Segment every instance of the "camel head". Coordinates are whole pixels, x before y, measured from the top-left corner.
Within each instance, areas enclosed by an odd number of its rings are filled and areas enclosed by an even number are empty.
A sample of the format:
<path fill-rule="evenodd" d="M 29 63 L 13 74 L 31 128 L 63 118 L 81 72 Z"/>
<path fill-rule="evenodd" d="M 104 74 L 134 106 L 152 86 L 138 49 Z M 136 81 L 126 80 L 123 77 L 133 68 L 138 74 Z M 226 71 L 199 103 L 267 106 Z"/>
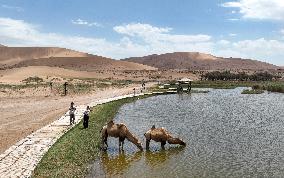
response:
<path fill-rule="evenodd" d="M 133 136 L 133 138 L 132 143 L 133 143 L 142 151 L 143 151 L 143 147 L 141 142 L 140 141 L 137 137 Z"/>
<path fill-rule="evenodd" d="M 170 138 L 172 137 L 168 138 L 168 143 L 171 144 L 178 144 L 184 146 L 186 146 L 186 143 L 182 140 L 179 138 Z"/>
<path fill-rule="evenodd" d="M 142 144 L 139 140 L 136 145 L 142 152 L 143 150 Z"/>
<path fill-rule="evenodd" d="M 179 144 L 183 146 L 186 146 L 186 144 L 183 140 L 179 139 Z"/>

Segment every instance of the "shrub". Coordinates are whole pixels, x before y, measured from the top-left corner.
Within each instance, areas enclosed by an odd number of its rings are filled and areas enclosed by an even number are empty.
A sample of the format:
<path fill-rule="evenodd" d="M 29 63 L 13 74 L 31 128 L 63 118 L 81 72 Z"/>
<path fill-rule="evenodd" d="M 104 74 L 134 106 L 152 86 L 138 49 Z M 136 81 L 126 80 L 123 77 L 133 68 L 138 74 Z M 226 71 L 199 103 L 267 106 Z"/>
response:
<path fill-rule="evenodd" d="M 23 80 L 23 82 L 28 83 L 38 83 L 36 84 L 43 82 L 43 79 L 39 77 L 35 76 L 33 77 L 29 77 Z"/>

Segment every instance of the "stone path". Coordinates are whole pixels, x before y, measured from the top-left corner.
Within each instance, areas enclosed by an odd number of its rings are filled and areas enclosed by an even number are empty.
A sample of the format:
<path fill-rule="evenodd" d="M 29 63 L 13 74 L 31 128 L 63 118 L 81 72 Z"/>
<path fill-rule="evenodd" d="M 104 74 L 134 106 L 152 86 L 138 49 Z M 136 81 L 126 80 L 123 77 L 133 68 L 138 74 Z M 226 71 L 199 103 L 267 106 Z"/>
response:
<path fill-rule="evenodd" d="M 78 106 L 75 115 L 75 124 L 71 126 L 69 125 L 70 121 L 68 112 L 63 116 L 57 120 L 31 134 L 18 142 L 5 151 L 4 153 L 0 155 L 0 178 L 25 177 L 30 177 L 33 171 L 43 156 L 54 143 L 65 133 L 77 124 L 79 123 L 83 116 L 83 113 L 86 108 L 85 104 L 80 106 Z M 90 107 L 116 100 L 117 100 L 129 97 L 133 97 L 133 93 L 129 95 L 125 95 L 112 98 L 95 101 L 89 104 Z M 144 95 L 142 94 L 137 94 L 136 96 Z"/>

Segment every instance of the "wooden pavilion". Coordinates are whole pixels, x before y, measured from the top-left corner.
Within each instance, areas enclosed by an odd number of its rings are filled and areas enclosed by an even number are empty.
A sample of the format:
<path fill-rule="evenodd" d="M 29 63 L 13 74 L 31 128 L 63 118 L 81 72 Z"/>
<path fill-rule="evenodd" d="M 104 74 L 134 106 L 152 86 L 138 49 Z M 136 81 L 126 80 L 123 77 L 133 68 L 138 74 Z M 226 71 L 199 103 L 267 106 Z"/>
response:
<path fill-rule="evenodd" d="M 183 89 L 183 85 L 186 84 L 187 84 L 187 89 L 185 90 L 189 93 L 191 91 L 191 87 L 192 83 L 193 80 L 189 78 L 183 78 L 177 81 L 178 82 L 178 86 L 177 91 L 179 92 L 183 92 L 184 90 Z"/>

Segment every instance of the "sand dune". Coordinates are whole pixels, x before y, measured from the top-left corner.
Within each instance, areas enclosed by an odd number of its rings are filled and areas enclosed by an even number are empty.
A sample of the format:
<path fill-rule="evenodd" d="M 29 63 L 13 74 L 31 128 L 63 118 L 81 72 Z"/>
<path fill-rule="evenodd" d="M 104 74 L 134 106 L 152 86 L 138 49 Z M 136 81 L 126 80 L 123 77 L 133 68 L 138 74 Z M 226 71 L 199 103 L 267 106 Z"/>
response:
<path fill-rule="evenodd" d="M 86 71 L 107 70 L 155 70 L 155 68 L 141 64 L 130 62 L 115 60 L 103 57 L 97 56 L 92 56 L 90 57 L 58 57 L 46 58 L 36 59 L 26 60 L 21 62 L 11 67 L 15 68 L 31 66 L 41 66 L 58 67 L 75 70 Z"/>
<path fill-rule="evenodd" d="M 109 70 L 157 70 L 153 67 L 147 66 L 146 65 L 129 62 L 115 60 L 108 58 L 103 57 L 80 52 L 63 48 L 45 47 L 0 47 L 0 69 L 8 69 L 25 67 L 32 66 L 41 66 L 58 67 L 75 70 L 84 71 Z"/>
<path fill-rule="evenodd" d="M 137 57 L 127 58 L 123 61 L 129 61 L 151 66 L 161 69 L 178 69 L 201 70 L 239 70 L 237 69 L 246 70 L 259 70 L 276 69 L 280 68 L 280 67 L 267 63 L 255 60 L 248 59 L 234 58 L 228 58 L 216 57 L 212 55 L 195 52 L 177 52 L 173 53 L 170 53 L 158 55 L 152 55 L 141 57 Z"/>
<path fill-rule="evenodd" d="M 0 49 L 0 67 L 4 65 L 6 66 L 10 66 L 26 60 L 43 58 L 56 57 L 85 57 L 90 56 L 89 54 L 63 48 L 51 47 L 5 47 L 1 46 Z"/>
<path fill-rule="evenodd" d="M 15 68 L 7 70 L 0 70 L 0 79 L 1 83 L 7 83 L 14 84 L 18 83 L 27 78 L 33 76 L 37 76 L 42 78 L 46 78 L 46 76 L 54 77 L 71 78 L 94 78 L 94 76 L 99 77 L 97 73 L 93 72 L 79 71 L 70 70 L 57 67 L 37 66 L 28 66 L 30 67 Z"/>
<path fill-rule="evenodd" d="M 56 77 L 65 78 L 92 78 L 103 79 L 107 78 L 120 79 L 132 79 L 131 74 L 125 74 L 122 70 L 121 72 L 117 71 L 110 70 L 98 71 L 83 71 L 67 69 L 62 68 L 58 67 L 40 66 L 27 66 L 29 67 L 11 68 L 13 69 L 0 70 L 0 84 L 19 84 L 25 79 L 36 76 L 42 78 L 46 81 L 48 81 L 52 78 Z"/>

